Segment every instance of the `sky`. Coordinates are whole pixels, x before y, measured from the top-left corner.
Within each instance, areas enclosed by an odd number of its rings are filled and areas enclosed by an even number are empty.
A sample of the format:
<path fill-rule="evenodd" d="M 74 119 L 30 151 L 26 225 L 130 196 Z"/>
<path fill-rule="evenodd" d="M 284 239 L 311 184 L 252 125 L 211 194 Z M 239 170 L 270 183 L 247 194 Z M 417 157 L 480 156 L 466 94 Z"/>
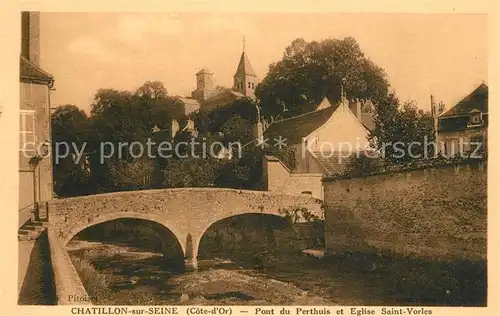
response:
<path fill-rule="evenodd" d="M 214 74 L 216 84 L 231 87 L 233 78 L 242 50 L 242 38 L 245 37 L 245 50 L 259 78 L 265 78 L 269 64 L 280 60 L 286 47 L 296 38 L 303 38 L 308 41 L 351 36 L 357 40 L 366 56 L 386 71 L 391 87 L 402 100 L 415 100 L 420 108 L 429 110 L 431 93 L 449 108 L 483 82 L 488 82 L 488 20 L 486 15 L 474 14 L 406 14 L 276 13 L 104 13 L 58 13 L 42 12 L 41 17 L 41 67 L 56 77 L 55 89 L 51 98 L 52 106 L 74 104 L 88 112 L 96 91 L 101 88 L 111 88 L 121 90 L 134 90 L 148 80 L 161 80 L 171 95 L 187 96 L 196 87 L 195 74 L 200 68 L 209 68 Z"/>

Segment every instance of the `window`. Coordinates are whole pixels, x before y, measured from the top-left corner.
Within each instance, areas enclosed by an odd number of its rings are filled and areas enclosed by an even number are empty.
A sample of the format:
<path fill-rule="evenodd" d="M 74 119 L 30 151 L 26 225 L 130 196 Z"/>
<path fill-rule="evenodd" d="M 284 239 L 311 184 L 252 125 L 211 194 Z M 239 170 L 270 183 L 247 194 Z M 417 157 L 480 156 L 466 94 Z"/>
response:
<path fill-rule="evenodd" d="M 482 117 L 482 113 L 478 110 L 476 109 L 472 111 L 471 110 L 469 124 L 467 125 L 471 126 L 482 125 L 483 123 Z"/>
<path fill-rule="evenodd" d="M 248 88 L 251 88 L 251 82 L 248 82 Z"/>
<path fill-rule="evenodd" d="M 22 83 L 21 92 L 23 96 L 24 104 L 26 106 L 33 109 L 34 105 L 33 85 L 34 84 L 29 83 Z"/>
<path fill-rule="evenodd" d="M 25 110 L 21 110 L 20 115 L 20 150 L 24 152 L 33 152 L 35 149 L 35 111 Z"/>

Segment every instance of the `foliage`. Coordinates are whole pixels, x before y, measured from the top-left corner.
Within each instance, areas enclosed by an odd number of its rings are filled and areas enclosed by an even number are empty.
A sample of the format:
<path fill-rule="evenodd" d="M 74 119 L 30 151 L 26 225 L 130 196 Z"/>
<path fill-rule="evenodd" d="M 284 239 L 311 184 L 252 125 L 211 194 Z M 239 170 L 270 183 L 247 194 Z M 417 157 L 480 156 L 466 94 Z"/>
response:
<path fill-rule="evenodd" d="M 256 123 L 257 114 L 256 105 L 255 101 L 249 98 L 241 98 L 243 99 L 238 99 L 227 105 L 216 109 L 208 113 L 208 118 L 210 122 L 210 132 L 216 132 L 221 131 L 223 125 L 230 119 L 235 116 L 239 116 L 244 119 L 250 121 L 248 123 L 252 125 Z"/>
<path fill-rule="evenodd" d="M 328 39 L 320 41 L 307 42 L 303 39 L 299 38 L 293 41 L 285 50 L 282 60 L 269 66 L 269 72 L 262 82 L 256 89 L 256 94 L 262 104 L 263 114 L 267 117 L 273 116 L 281 112 L 284 104 L 288 109 L 288 115 L 292 116 L 310 111 L 309 104 L 320 101 L 323 97 L 327 96 L 334 102 L 340 99 L 340 90 L 341 84 L 349 98 L 361 98 L 370 99 L 376 104 L 386 96 L 389 85 L 384 70 L 376 65 L 364 55 L 359 45 L 354 38 L 348 37 L 341 40 L 337 39 Z"/>
<path fill-rule="evenodd" d="M 72 256 L 71 258 L 74 266 L 79 275 L 81 279 L 85 289 L 94 302 L 99 302 L 107 298 L 111 292 L 110 287 L 110 282 L 104 274 L 99 273 L 93 265 L 87 260 Z"/>
<path fill-rule="evenodd" d="M 279 212 L 282 216 L 292 224 L 298 223 L 299 221 L 303 220 L 308 223 L 314 223 L 323 221 L 325 219 L 321 216 L 319 216 L 314 214 L 306 208 L 302 207 L 295 206 L 295 207 L 280 209 Z"/>
<path fill-rule="evenodd" d="M 214 186 L 216 176 L 216 172 L 219 162 L 220 161 L 210 158 L 205 159 L 201 158 L 197 158 L 189 157 L 191 158 L 179 159 L 175 159 L 170 162 L 165 170 L 165 179 L 167 187 L 209 187 Z"/>
<path fill-rule="evenodd" d="M 76 154 L 75 149 L 81 150 L 83 145 L 86 140 L 88 125 L 88 118 L 84 111 L 80 110 L 74 105 L 64 105 L 56 109 L 51 118 L 52 124 L 52 138 L 53 144 L 52 148 L 53 166 L 54 190 L 58 196 L 70 196 L 89 193 L 88 187 L 90 175 L 88 171 L 83 165 L 84 161 L 77 162 L 73 155 Z M 66 157 L 60 157 L 58 162 L 55 160 L 57 147 L 59 146 L 59 154 L 62 155 L 66 154 L 66 148 L 63 143 L 68 145 L 69 155 Z"/>
<path fill-rule="evenodd" d="M 227 144 L 231 143 L 238 142 L 243 145 L 250 141 L 254 138 L 253 127 L 250 121 L 241 117 L 240 115 L 235 115 L 228 119 L 226 123 L 221 126 L 222 138 L 223 143 L 227 145 Z"/>
<path fill-rule="evenodd" d="M 432 118 L 422 110 L 417 109 L 416 105 L 412 102 L 407 102 L 401 105 L 399 99 L 392 92 L 379 104 L 376 115 L 374 119 L 375 127 L 370 136 L 372 145 L 381 151 L 387 160 L 393 163 L 409 161 L 414 159 L 429 158 L 434 157 L 434 146 L 425 146 L 434 141 Z"/>
<path fill-rule="evenodd" d="M 154 168 L 154 164 L 153 160 L 147 157 L 142 157 L 140 158 L 129 161 L 117 159 L 110 159 L 105 162 L 108 169 L 108 175 L 110 190 L 134 190 L 147 189 L 151 187 L 151 182 L 152 172 Z"/>
<path fill-rule="evenodd" d="M 348 161 L 344 173 L 353 176 L 359 176 L 366 175 L 378 172 L 382 170 L 384 165 L 384 160 L 374 152 L 364 153 L 364 152 L 359 154 L 353 154 Z"/>
<path fill-rule="evenodd" d="M 233 159 L 222 164 L 219 170 L 219 174 L 216 182 L 216 186 L 245 189 L 259 189 L 262 187 L 263 159 L 265 155 L 272 155 L 279 158 L 290 168 L 295 168 L 295 153 L 293 147 L 286 147 L 281 149 L 274 147 L 270 147 L 262 148 L 255 143 L 253 143 L 242 149 L 240 157 L 233 155 Z"/>
<path fill-rule="evenodd" d="M 155 125 L 168 132 L 172 120 L 178 120 L 182 125 L 187 119 L 180 104 L 175 102 L 174 98 L 168 96 L 167 91 L 161 82 L 153 81 L 148 81 L 134 92 L 102 89 L 96 93 L 92 107 L 90 121 L 91 132 L 88 136 L 90 149 L 93 154 L 91 158 L 91 167 L 93 171 L 92 185 L 100 191 L 119 190 L 127 190 L 150 187 L 147 181 L 151 181 L 151 173 L 156 163 L 144 160 L 132 161 L 129 147 L 123 147 L 121 151 L 115 150 L 114 157 L 115 159 L 104 164 L 100 163 L 101 151 L 100 143 L 110 142 L 116 146 L 121 142 L 131 144 L 136 141 L 144 145 L 149 138 L 153 138 L 152 129 Z M 165 132 L 163 136 L 171 134 Z M 148 175 L 147 168 L 151 168 Z"/>

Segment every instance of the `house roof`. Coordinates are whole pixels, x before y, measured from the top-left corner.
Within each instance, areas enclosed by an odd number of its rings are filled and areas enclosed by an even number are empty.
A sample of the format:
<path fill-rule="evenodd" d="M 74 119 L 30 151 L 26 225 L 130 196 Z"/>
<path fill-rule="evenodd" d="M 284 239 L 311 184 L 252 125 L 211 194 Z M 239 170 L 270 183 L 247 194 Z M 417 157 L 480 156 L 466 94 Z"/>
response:
<path fill-rule="evenodd" d="M 439 117 L 438 130 L 439 132 L 462 131 L 467 129 L 469 123 L 470 117 L 469 115 L 465 115 L 461 116 Z M 483 124 L 482 126 L 488 126 L 488 114 L 482 114 Z"/>
<path fill-rule="evenodd" d="M 484 82 L 472 92 L 464 98 L 453 107 L 441 115 L 440 114 L 440 118 L 443 117 L 461 115 L 468 115 L 472 110 L 477 109 L 484 113 L 488 113 L 488 87 Z"/>
<path fill-rule="evenodd" d="M 361 122 L 366 129 L 370 131 L 373 131 L 375 127 L 374 117 L 373 114 L 363 113 L 361 113 Z"/>
<path fill-rule="evenodd" d="M 488 87 L 484 82 L 481 85 L 446 112 L 439 116 L 438 128 L 438 132 L 462 131 L 467 129 L 469 122 L 471 113 L 479 111 L 482 112 L 483 126 L 488 126 Z"/>
<path fill-rule="evenodd" d="M 297 116 L 276 122 L 269 126 L 264 135 L 269 138 L 281 137 L 286 139 L 287 143 L 292 144 L 297 144 L 302 142 L 302 138 L 307 136 L 328 121 L 328 120 L 340 105 L 340 103 L 333 105 L 327 108 L 310 112 Z"/>
<path fill-rule="evenodd" d="M 248 57 L 245 52 L 242 52 L 235 76 L 241 75 L 258 77 L 254 71 L 248 58 Z"/>
<path fill-rule="evenodd" d="M 326 175 L 330 176 L 342 173 L 345 169 L 346 165 L 350 158 L 350 154 L 345 152 L 339 151 L 335 151 L 325 152 L 315 151 L 311 153 L 323 170 L 325 171 Z"/>
<path fill-rule="evenodd" d="M 20 59 L 20 78 L 23 79 L 33 79 L 47 82 L 48 83 L 54 80 L 54 77 L 50 74 L 46 72 L 23 56 L 21 56 Z"/>

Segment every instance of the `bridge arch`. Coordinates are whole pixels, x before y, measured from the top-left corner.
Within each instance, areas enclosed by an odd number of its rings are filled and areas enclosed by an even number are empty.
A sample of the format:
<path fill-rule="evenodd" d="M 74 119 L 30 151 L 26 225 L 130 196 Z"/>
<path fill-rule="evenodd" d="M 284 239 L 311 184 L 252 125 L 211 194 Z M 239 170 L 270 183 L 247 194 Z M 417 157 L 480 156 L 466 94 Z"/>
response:
<path fill-rule="evenodd" d="M 180 247 L 184 256 L 186 253 L 186 245 L 183 241 L 182 237 L 183 235 L 178 232 L 173 223 L 169 223 L 169 220 L 161 216 L 154 214 L 150 214 L 131 212 L 117 212 L 113 213 L 106 213 L 102 215 L 96 217 L 91 220 L 74 227 L 70 229 L 68 234 L 64 237 L 63 241 L 63 245 L 67 245 L 69 241 L 79 233 L 90 227 L 103 223 L 108 222 L 115 220 L 122 219 L 135 219 L 149 221 L 159 224 L 172 233 Z"/>
<path fill-rule="evenodd" d="M 286 235 L 293 238 L 297 237 L 297 231 L 293 224 L 280 214 L 260 212 L 247 212 L 212 220 L 208 223 L 200 235 L 195 255 L 201 258 L 210 254 L 210 250 L 207 251 L 207 247 L 214 246 L 214 240 L 211 241 L 212 245 L 208 239 L 213 238 L 213 234 L 219 237 L 219 241 L 225 244 L 217 246 L 229 252 L 235 249 L 228 249 L 235 247 L 248 248 L 249 252 L 257 250 L 260 247 L 248 247 L 243 244 L 237 245 L 239 241 L 230 240 L 229 235 L 232 233 L 242 239 L 249 238 L 260 239 L 251 241 L 252 245 L 263 241 L 269 243 L 270 234 L 272 234 L 272 241 L 276 243 L 278 238 L 282 238 Z M 282 232 L 279 236 L 275 234 L 278 231 Z M 230 226 L 236 224 L 236 229 Z M 278 248 L 278 244 L 273 245 Z"/>

